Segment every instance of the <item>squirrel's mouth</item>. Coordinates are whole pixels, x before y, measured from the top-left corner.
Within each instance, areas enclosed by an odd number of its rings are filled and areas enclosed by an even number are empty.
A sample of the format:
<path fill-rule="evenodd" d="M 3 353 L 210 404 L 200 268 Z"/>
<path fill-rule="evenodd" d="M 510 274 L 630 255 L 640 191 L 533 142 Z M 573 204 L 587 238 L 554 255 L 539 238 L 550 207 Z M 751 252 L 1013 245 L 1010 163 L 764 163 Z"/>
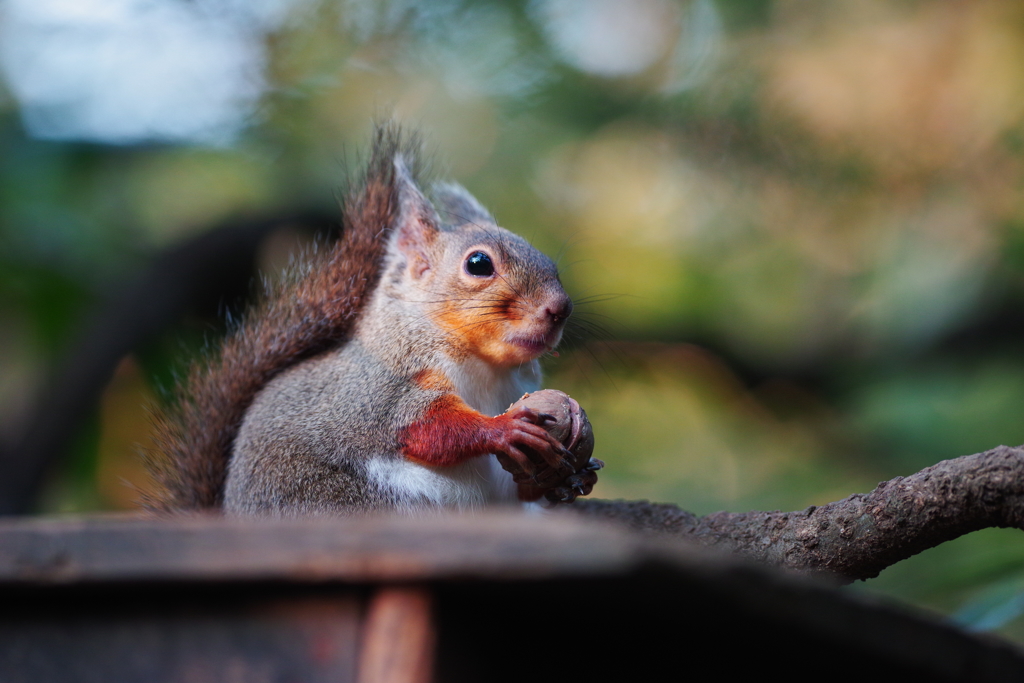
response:
<path fill-rule="evenodd" d="M 511 344 L 522 349 L 534 357 L 539 356 L 552 350 L 560 340 L 560 331 L 554 331 L 545 337 L 537 338 L 536 336 L 526 337 L 514 337 L 507 340 Z"/>
<path fill-rule="evenodd" d="M 512 344 L 527 351 L 533 355 L 541 355 L 550 349 L 549 345 L 545 342 L 527 338 L 514 338 L 509 341 Z"/>

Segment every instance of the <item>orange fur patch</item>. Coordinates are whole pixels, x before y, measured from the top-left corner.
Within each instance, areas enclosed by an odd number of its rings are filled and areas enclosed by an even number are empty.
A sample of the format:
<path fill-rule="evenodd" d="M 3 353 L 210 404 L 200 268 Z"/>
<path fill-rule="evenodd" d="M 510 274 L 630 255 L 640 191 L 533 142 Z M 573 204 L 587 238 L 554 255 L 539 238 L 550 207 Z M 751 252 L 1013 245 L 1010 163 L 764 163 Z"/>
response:
<path fill-rule="evenodd" d="M 450 333 L 459 347 L 482 358 L 486 361 L 498 365 L 506 365 L 523 362 L 521 349 L 504 341 L 505 328 L 509 317 L 509 307 L 496 302 L 494 307 L 466 309 L 455 302 L 447 302 L 434 315 L 434 320 L 440 328 Z"/>
<path fill-rule="evenodd" d="M 454 386 L 447 376 L 443 372 L 433 369 L 424 369 L 414 374 L 411 378 L 412 383 L 425 390 L 432 391 L 441 391 L 450 392 L 454 391 Z"/>

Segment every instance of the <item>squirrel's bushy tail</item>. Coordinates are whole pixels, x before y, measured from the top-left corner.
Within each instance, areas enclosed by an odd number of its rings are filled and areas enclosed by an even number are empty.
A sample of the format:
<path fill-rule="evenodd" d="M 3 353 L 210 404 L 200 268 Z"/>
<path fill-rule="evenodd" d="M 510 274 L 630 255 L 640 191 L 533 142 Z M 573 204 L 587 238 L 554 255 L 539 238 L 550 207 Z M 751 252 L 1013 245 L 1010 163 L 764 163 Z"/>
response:
<path fill-rule="evenodd" d="M 259 390 L 276 375 L 297 362 L 345 341 L 351 334 L 356 319 L 377 284 L 389 234 L 398 210 L 394 158 L 400 152 L 408 164 L 418 159 L 416 137 L 404 136 L 396 124 L 388 122 L 376 126 L 371 154 L 364 175 L 350 187 L 343 200 L 343 229 L 340 239 L 328 249 L 293 268 L 280 284 L 252 309 L 237 328 L 227 336 L 217 352 L 194 364 L 172 403 L 156 413 L 155 452 L 146 455 L 148 463 L 162 490 L 155 500 L 145 501 L 154 508 L 196 510 L 220 508 L 232 445 L 246 411 Z"/>

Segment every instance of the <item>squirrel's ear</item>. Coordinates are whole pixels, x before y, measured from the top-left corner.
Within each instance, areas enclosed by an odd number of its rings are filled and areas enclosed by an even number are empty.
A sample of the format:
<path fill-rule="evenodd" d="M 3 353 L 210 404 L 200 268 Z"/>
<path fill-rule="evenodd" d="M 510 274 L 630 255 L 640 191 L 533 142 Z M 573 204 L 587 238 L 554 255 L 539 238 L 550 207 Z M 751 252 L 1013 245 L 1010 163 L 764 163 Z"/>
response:
<path fill-rule="evenodd" d="M 433 192 L 443 225 L 450 226 L 456 226 L 469 223 L 476 224 L 486 223 L 491 224 L 495 223 L 494 218 L 467 190 L 460 185 L 453 183 L 441 183 L 433 186 Z"/>
<path fill-rule="evenodd" d="M 395 223 L 393 227 L 398 247 L 408 258 L 412 274 L 418 279 L 431 267 L 429 247 L 437 237 L 440 221 L 432 205 L 420 190 L 412 176 L 401 153 L 394 157 L 394 179 L 398 211 Z"/>

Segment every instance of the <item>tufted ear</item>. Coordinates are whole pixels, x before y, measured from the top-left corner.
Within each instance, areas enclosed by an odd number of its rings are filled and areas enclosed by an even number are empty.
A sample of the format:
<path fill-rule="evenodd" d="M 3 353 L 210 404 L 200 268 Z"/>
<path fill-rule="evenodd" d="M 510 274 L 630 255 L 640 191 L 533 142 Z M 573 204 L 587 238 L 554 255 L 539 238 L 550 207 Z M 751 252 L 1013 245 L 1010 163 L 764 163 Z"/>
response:
<path fill-rule="evenodd" d="M 496 221 L 487 210 L 463 187 L 454 183 L 438 183 L 433 188 L 433 192 L 443 225 L 448 226 L 456 226 L 468 223 L 479 224 L 483 223 L 492 224 Z"/>
<path fill-rule="evenodd" d="M 418 187 L 403 156 L 400 152 L 394 156 L 394 183 L 396 196 L 397 214 L 393 228 L 397 245 L 407 258 L 412 276 L 418 279 L 431 267 L 431 246 L 437 237 L 441 223 L 436 211 Z"/>

